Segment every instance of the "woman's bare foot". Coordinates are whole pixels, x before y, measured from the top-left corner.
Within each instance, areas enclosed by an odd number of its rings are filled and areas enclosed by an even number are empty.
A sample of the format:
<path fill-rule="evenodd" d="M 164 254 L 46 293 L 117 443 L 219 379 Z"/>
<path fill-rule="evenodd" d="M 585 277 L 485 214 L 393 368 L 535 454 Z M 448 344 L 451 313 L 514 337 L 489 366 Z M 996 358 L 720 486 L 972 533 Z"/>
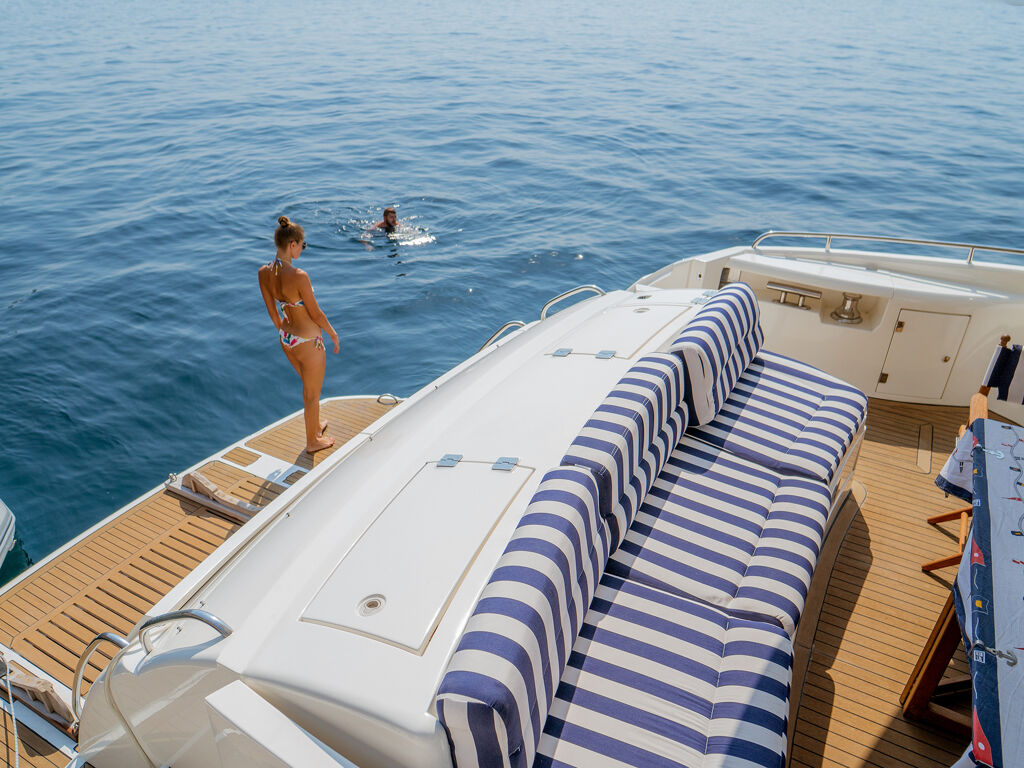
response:
<path fill-rule="evenodd" d="M 328 422 L 325 420 L 320 423 L 320 427 L 319 436 L 322 437 L 324 436 L 327 430 L 328 426 Z"/>
<path fill-rule="evenodd" d="M 307 445 L 306 450 L 305 448 L 307 454 L 312 454 L 318 451 L 332 447 L 335 442 L 335 438 L 326 438 L 318 440 L 311 445 Z"/>

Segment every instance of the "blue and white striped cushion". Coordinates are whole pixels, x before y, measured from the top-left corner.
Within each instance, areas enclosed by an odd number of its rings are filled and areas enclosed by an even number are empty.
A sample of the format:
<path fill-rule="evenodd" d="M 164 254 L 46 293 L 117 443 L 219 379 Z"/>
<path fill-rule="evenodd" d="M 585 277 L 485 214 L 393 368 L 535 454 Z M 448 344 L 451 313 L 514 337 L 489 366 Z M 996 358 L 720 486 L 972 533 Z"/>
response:
<path fill-rule="evenodd" d="M 614 549 L 629 525 L 640 500 L 644 497 L 687 425 L 686 409 L 681 404 L 685 377 L 681 361 L 675 355 L 653 354 L 640 359 L 623 377 L 597 409 L 573 442 L 561 464 L 589 468 L 598 480 L 600 512 L 608 519 Z"/>
<path fill-rule="evenodd" d="M 635 481 L 630 484 L 607 520 L 612 551 L 619 546 L 635 516 L 636 512 L 660 471 L 683 435 L 686 423 L 686 406 L 680 406 L 671 416 L 662 430 L 645 452 L 637 476 L 642 482 Z"/>
<path fill-rule="evenodd" d="M 597 510 L 597 485 L 588 469 L 564 467 L 546 473 L 481 595 L 443 679 L 436 698 L 437 715 L 447 731 L 456 768 L 530 768 L 536 748 L 556 688 L 604 568 L 609 549 L 607 528 Z"/>
<path fill-rule="evenodd" d="M 680 356 L 686 364 L 688 384 L 684 397 L 689 408 L 691 421 L 701 425 L 711 421 L 726 400 L 740 376 L 763 345 L 763 335 L 759 322 L 759 306 L 753 290 L 745 283 L 733 283 L 722 289 L 698 311 L 679 336 L 670 346 L 668 351 Z"/>
<path fill-rule="evenodd" d="M 712 444 L 780 472 L 804 475 L 831 483 L 837 469 L 863 423 L 867 412 L 867 397 L 856 388 L 811 366 L 781 355 L 762 351 L 751 363 L 736 384 L 717 416 L 708 424 L 691 430 L 692 434 Z"/>
<path fill-rule="evenodd" d="M 657 768 L 723 766 L 731 768 L 780 768 L 784 765 L 792 648 L 788 635 L 771 625 L 734 618 L 714 608 L 605 574 L 557 690 L 538 750 L 535 767 L 609 768 L 627 765 Z"/>
<path fill-rule="evenodd" d="M 817 560 L 830 507 L 830 493 L 826 484 L 807 478 L 782 475 L 684 435 L 642 505 L 621 546 L 610 556 L 607 573 L 716 605 L 738 615 L 773 621 L 791 634 L 795 631 Z"/>

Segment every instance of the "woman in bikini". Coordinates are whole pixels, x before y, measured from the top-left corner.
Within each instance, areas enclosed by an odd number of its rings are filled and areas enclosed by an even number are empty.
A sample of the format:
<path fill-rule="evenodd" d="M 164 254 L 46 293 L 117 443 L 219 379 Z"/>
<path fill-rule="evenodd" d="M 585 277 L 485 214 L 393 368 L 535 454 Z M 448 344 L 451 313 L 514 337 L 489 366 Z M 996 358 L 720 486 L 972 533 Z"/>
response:
<path fill-rule="evenodd" d="M 326 332 L 333 343 L 335 355 L 339 352 L 339 337 L 316 301 L 308 274 L 292 265 L 306 247 L 303 227 L 292 222 L 285 216 L 281 216 L 274 236 L 277 252 L 273 263 L 259 268 L 259 285 L 269 314 L 280 335 L 280 342 L 288 359 L 302 379 L 307 454 L 333 446 L 334 439 L 325 436 L 328 423 L 320 421 L 319 399 L 325 371 L 326 357 L 322 331 Z"/>

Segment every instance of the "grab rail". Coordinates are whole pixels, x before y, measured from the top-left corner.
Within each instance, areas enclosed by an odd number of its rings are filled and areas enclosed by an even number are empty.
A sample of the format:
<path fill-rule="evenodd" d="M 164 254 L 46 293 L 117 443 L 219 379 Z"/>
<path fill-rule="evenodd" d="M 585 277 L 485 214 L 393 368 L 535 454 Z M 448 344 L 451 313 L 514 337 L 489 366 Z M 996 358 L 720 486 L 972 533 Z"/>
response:
<path fill-rule="evenodd" d="M 77 723 L 81 715 L 81 685 L 83 680 L 85 668 L 91 656 L 102 642 L 109 642 L 115 645 L 120 649 L 127 647 L 129 641 L 111 632 L 101 632 L 88 645 L 80 658 L 76 668 L 72 686 L 72 711 Z"/>
<path fill-rule="evenodd" d="M 516 320 L 517 321 L 510 321 L 501 326 L 479 349 L 478 352 L 481 351 L 491 344 L 507 330 L 511 328 L 520 328 L 525 327 L 526 323 L 525 322 Z"/>
<path fill-rule="evenodd" d="M 790 238 L 825 238 L 825 252 L 830 251 L 832 240 L 837 239 L 894 243 L 968 249 L 968 253 L 966 259 L 967 263 L 973 263 L 975 250 L 1020 255 L 1024 255 L 1024 250 L 959 242 L 883 236 L 810 232 L 793 232 L 769 231 L 756 238 L 751 247 L 756 249 L 762 241 L 771 238 L 785 237 Z"/>
<path fill-rule="evenodd" d="M 147 653 L 152 651 L 146 632 L 153 627 L 167 622 L 188 619 L 194 619 L 206 624 L 219 633 L 222 638 L 231 635 L 233 630 L 221 619 L 209 612 L 197 609 L 185 609 L 172 611 L 162 615 L 148 619 L 139 626 L 138 634 Z"/>
<path fill-rule="evenodd" d="M 548 310 L 555 304 L 567 298 L 582 292 L 593 292 L 599 295 L 604 295 L 607 293 L 596 285 L 589 284 L 579 286 L 556 296 L 547 302 L 542 308 L 539 319 L 543 320 L 546 318 Z"/>

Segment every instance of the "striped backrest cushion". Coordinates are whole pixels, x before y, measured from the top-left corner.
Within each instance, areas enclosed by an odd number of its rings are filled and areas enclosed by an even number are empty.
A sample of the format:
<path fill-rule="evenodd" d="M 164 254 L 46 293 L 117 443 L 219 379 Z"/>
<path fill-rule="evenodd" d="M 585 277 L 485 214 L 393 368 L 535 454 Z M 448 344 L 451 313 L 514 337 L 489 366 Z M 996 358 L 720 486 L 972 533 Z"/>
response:
<path fill-rule="evenodd" d="M 586 423 L 562 460 L 562 465 L 587 467 L 598 480 L 599 511 L 609 524 L 613 551 L 621 542 L 636 510 L 687 426 L 687 411 L 682 404 L 685 374 L 681 360 L 674 355 L 652 354 L 642 358 L 624 375 Z"/>
<path fill-rule="evenodd" d="M 759 321 L 759 306 L 753 290 L 744 283 L 733 283 L 722 289 L 699 310 L 677 339 L 670 346 L 668 351 L 677 355 L 684 361 L 688 377 L 688 385 L 685 395 L 691 418 L 697 425 L 704 425 L 715 417 L 742 373 L 757 354 L 763 343 L 763 335 Z"/>
<path fill-rule="evenodd" d="M 671 454 L 682 438 L 687 425 L 687 410 L 685 405 L 680 405 L 670 416 L 664 427 L 646 452 L 640 463 L 639 470 L 620 498 L 618 505 L 614 507 L 610 516 L 606 518 L 613 553 L 622 542 L 640 507 Z"/>
<path fill-rule="evenodd" d="M 597 511 L 597 487 L 592 474 L 583 468 L 561 467 L 546 473 L 483 591 L 440 685 L 436 701 L 437 714 L 447 732 L 456 768 L 530 768 L 559 681 L 604 568 L 609 552 L 607 527 Z"/>

